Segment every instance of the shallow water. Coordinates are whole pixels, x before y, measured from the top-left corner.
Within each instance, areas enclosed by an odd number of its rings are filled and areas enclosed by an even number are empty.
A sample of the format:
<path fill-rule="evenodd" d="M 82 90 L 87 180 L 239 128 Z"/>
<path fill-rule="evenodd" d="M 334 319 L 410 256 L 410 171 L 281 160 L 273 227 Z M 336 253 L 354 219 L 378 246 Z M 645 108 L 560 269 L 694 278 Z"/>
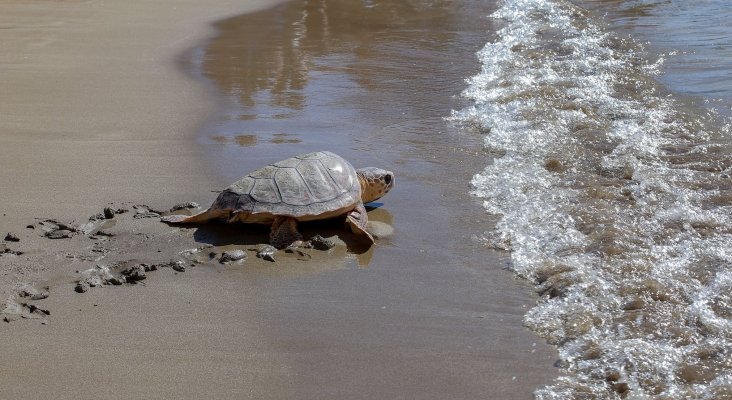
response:
<path fill-rule="evenodd" d="M 583 9 L 563 0 L 505 0 L 491 17 L 501 25 L 497 36 L 477 54 L 483 70 L 471 78 L 463 95 L 475 104 L 454 112 L 449 119 L 485 136 L 484 146 L 497 156 L 472 181 L 474 195 L 484 198 L 487 212 L 502 217 L 495 230 L 486 233 L 485 243 L 511 251 L 514 272 L 534 283 L 542 298 L 524 319 L 527 326 L 558 348 L 565 375 L 535 393 L 538 398 L 730 398 L 732 394 L 732 316 L 729 297 L 732 259 L 730 131 L 723 118 L 701 106 L 728 104 L 731 90 L 723 78 L 730 60 L 726 52 L 730 29 L 718 24 L 711 28 L 698 17 L 724 8 L 721 2 L 639 2 L 641 1 L 586 2 L 592 9 Z M 716 62 L 702 62 L 705 56 Z"/>
<path fill-rule="evenodd" d="M 578 1 L 579 4 L 591 10 L 609 24 L 612 30 L 619 33 L 632 35 L 637 40 L 646 44 L 653 57 L 662 59 L 660 81 L 674 92 L 697 96 L 700 103 L 716 110 L 726 116 L 732 115 L 732 30 L 729 22 L 732 18 L 732 9 L 727 1 L 717 0 L 687 1 L 677 0 L 668 1 L 648 0 L 615 1 Z"/>

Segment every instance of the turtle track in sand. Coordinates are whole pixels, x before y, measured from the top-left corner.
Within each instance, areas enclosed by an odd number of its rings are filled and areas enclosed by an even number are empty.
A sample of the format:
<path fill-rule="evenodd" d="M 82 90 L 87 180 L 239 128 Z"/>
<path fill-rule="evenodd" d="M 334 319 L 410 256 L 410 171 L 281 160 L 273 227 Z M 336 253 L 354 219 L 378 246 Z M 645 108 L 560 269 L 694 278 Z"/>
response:
<path fill-rule="evenodd" d="M 93 290 L 138 285 L 163 277 L 168 278 L 195 268 L 225 269 L 230 268 L 280 268 L 285 273 L 315 273 L 341 267 L 353 261 L 356 255 L 348 253 L 347 244 L 337 236 L 350 237 L 339 224 L 326 222 L 315 229 L 305 226 L 306 237 L 313 237 L 302 248 L 268 252 L 268 230 L 262 227 L 218 224 L 205 227 L 171 227 L 159 221 L 160 216 L 175 213 L 192 213 L 198 204 L 187 202 L 163 211 L 139 204 L 111 204 L 81 223 L 50 218 L 35 218 L 23 228 L 13 228 L 15 240 L 0 241 L 0 270 L 5 278 L 0 296 L 0 319 L 6 322 L 22 320 L 35 321 L 47 324 L 54 314 L 43 302 L 56 291 L 84 293 Z"/>

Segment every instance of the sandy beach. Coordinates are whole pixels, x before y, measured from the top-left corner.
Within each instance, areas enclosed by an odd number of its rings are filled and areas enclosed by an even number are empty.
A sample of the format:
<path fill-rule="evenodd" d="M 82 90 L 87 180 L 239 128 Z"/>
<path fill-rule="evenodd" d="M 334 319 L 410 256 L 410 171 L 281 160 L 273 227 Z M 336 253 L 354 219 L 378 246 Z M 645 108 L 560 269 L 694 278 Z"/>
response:
<path fill-rule="evenodd" d="M 356 2 L 286 3 L 221 1 L 211 2 L 0 1 L 0 237 L 11 231 L 19 240 L 0 243 L 0 292 L 5 300 L 2 349 L 7 361 L 0 369 L 0 398 L 200 398 L 525 399 L 556 376 L 555 351 L 522 326 L 522 316 L 537 296 L 506 269 L 507 256 L 485 248 L 476 239 L 490 222 L 479 202 L 468 194 L 470 176 L 483 166 L 480 140 L 445 126 L 441 118 L 448 114 L 461 81 L 476 69 L 470 46 L 445 49 L 432 44 L 464 37 L 453 33 L 466 23 L 459 9 L 413 9 L 387 2 L 382 11 L 365 10 Z M 338 242 L 329 252 L 278 253 L 273 263 L 255 257 L 256 248 L 267 240 L 267 229 L 229 227 L 171 228 L 155 217 L 180 202 L 196 202 L 207 208 L 218 191 L 244 173 L 287 156 L 326 148 L 338 152 L 358 167 L 374 164 L 397 173 L 397 188 L 369 213 L 373 226 L 387 230 L 368 251 L 347 251 L 348 238 L 335 223 L 304 225 L 305 238 L 320 233 Z M 103 265 L 117 273 L 145 263 L 148 277 L 137 284 L 88 288 L 85 293 L 75 293 L 75 283 Z M 235 248 L 247 252 L 245 261 L 219 264 L 220 254 Z M 385 63 L 403 40 L 403 63 Z M 367 30 L 376 25 L 404 27 L 399 37 L 386 29 Z M 53 240 L 47 236 L 70 227 L 69 239 Z M 411 53 L 415 36 L 428 38 Z M 446 59 L 454 60 L 435 72 L 434 68 Z M 357 14 L 364 25 L 351 23 Z"/>
<path fill-rule="evenodd" d="M 211 24 L 220 18 L 268 6 L 274 1 L 233 2 L 221 1 L 205 5 L 194 2 L 150 2 L 130 4 L 93 1 L 51 2 L 10 1 L 1 3 L 0 24 L 2 28 L 0 95 L 0 154 L 3 188 L 0 192 L 3 231 L 22 229 L 33 218 L 51 217 L 77 219 L 95 213 L 107 203 L 129 201 L 161 205 L 169 203 L 171 198 L 197 198 L 206 192 L 191 183 L 211 180 L 210 168 L 203 164 L 202 150 L 191 144 L 191 140 L 217 103 L 211 91 L 185 74 L 178 66 L 185 52 L 214 33 Z M 196 175 L 194 180 L 179 179 Z"/>

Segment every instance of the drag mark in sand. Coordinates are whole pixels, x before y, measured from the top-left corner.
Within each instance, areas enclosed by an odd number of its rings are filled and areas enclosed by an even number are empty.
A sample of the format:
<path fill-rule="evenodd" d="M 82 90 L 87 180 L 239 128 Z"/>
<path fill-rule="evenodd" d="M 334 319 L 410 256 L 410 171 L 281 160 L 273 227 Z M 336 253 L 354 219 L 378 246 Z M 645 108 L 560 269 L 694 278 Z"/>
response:
<path fill-rule="evenodd" d="M 172 271 L 172 275 L 186 272 L 190 268 L 200 267 L 212 270 L 225 270 L 229 268 L 276 268 L 282 275 L 318 273 L 329 270 L 342 268 L 357 256 L 348 254 L 346 243 L 338 237 L 340 229 L 333 224 L 326 223 L 317 227 L 305 225 L 303 232 L 309 239 L 297 248 L 278 250 L 267 244 L 268 238 L 266 231 L 252 226 L 239 225 L 235 227 L 221 224 L 203 228 L 171 228 L 160 222 L 161 215 L 189 214 L 200 208 L 196 202 L 184 202 L 166 211 L 157 210 L 145 205 L 109 205 L 83 223 L 67 222 L 49 218 L 40 218 L 27 225 L 25 232 L 7 235 L 5 243 L 0 243 L 0 264 L 7 270 L 27 271 L 32 268 L 54 272 L 35 279 L 27 277 L 8 294 L 0 310 L 3 321 L 38 320 L 45 325 L 51 317 L 51 312 L 43 303 L 54 291 L 73 291 L 84 294 L 91 289 L 144 285 L 150 277 L 166 276 L 163 271 Z M 312 234 L 317 228 L 320 234 Z"/>

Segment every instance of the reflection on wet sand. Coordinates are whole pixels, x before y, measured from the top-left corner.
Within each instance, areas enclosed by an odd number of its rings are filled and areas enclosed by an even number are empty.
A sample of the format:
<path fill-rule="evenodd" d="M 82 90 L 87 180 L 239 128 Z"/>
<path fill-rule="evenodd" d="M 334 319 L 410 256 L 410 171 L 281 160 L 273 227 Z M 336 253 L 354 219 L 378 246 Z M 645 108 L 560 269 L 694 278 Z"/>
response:
<path fill-rule="evenodd" d="M 300 143 L 303 141 L 294 135 L 283 133 L 276 133 L 272 135 L 272 139 L 270 139 L 270 143 L 278 144 L 289 143 L 294 143 L 292 144 Z"/>
<path fill-rule="evenodd" d="M 732 12 L 728 2 L 718 0 L 699 2 L 688 2 L 676 0 L 649 0 L 641 2 L 618 0 L 605 0 L 601 1 L 580 1 L 579 5 L 585 7 L 604 18 L 614 29 L 624 35 L 631 35 L 635 40 L 644 43 L 644 49 L 650 59 L 662 59 L 663 63 L 657 65 L 664 73 L 658 77 L 672 92 L 699 97 L 685 100 L 705 108 L 713 109 L 722 116 L 726 118 L 732 117 L 732 84 L 729 78 L 729 72 L 732 65 L 732 34 L 728 27 Z"/>
<path fill-rule="evenodd" d="M 231 137 L 220 135 L 214 135 L 209 138 L 215 143 L 224 145 L 233 144 L 243 147 L 251 147 L 255 146 L 260 142 L 257 134 L 244 134 Z M 300 138 L 295 135 L 284 133 L 274 133 L 269 140 L 265 141 L 272 144 L 294 144 L 303 142 Z"/>
<path fill-rule="evenodd" d="M 242 146 L 247 147 L 256 145 L 257 141 L 257 136 L 252 134 L 248 134 L 246 135 L 238 135 L 234 137 L 234 141 L 240 146 Z"/>
<path fill-rule="evenodd" d="M 268 133 L 266 122 L 270 123 L 270 129 L 280 129 L 289 119 L 307 114 L 309 109 L 326 107 L 364 110 L 374 107 L 392 107 L 388 104 L 369 105 L 338 104 L 338 98 L 330 98 L 314 82 L 321 78 L 339 82 L 340 88 L 358 87 L 387 92 L 397 90 L 405 80 L 404 72 L 411 74 L 424 90 L 445 90 L 446 84 L 437 73 L 417 59 L 427 53 L 442 57 L 441 51 L 451 42 L 460 22 L 455 15 L 455 4 L 445 1 L 427 2 L 417 1 L 411 2 L 391 1 L 377 2 L 317 0 L 290 2 L 268 11 L 238 17 L 220 22 L 217 27 L 228 34 L 219 36 L 208 44 L 201 63 L 203 74 L 213 82 L 239 106 L 213 134 L 228 135 L 249 123 L 261 128 L 262 134 Z M 320 115 L 303 117 L 326 122 L 342 115 Z M 418 54 L 413 61 L 411 53 Z M 230 144 L 239 144 L 235 139 Z"/>

